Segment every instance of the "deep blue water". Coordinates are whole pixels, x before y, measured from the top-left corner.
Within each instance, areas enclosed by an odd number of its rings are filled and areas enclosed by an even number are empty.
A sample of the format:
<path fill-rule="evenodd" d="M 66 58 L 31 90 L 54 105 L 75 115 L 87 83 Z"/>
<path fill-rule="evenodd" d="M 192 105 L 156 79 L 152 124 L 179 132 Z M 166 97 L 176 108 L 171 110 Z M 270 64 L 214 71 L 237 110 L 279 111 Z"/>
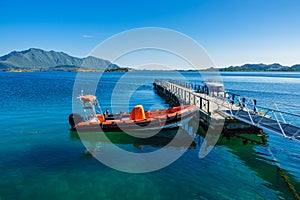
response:
<path fill-rule="evenodd" d="M 234 138 L 229 142 L 223 142 L 216 146 L 206 158 L 198 159 L 199 145 L 194 149 L 188 149 L 181 158 L 165 168 L 154 172 L 141 174 L 119 172 L 106 166 L 91 156 L 85 155 L 85 147 L 80 140 L 70 134 L 68 120 L 68 115 L 73 112 L 72 107 L 72 99 L 76 104 L 76 98 L 72 97 L 73 92 L 78 94 L 82 89 L 86 93 L 93 92 L 92 88 L 95 78 L 95 73 L 84 73 L 80 79 L 84 81 L 78 87 L 74 88 L 76 73 L 62 72 L 43 72 L 39 73 L 0 73 L 1 113 L 0 118 L 1 122 L 0 131 L 1 136 L 0 147 L 0 199 L 140 199 L 293 199 L 277 168 L 278 164 L 283 169 L 296 189 L 300 194 L 300 144 L 270 133 L 268 139 L 269 146 L 249 144 L 244 146 L 241 140 Z M 195 72 L 185 72 L 180 74 L 173 72 L 144 71 L 128 73 L 103 73 L 99 82 L 96 94 L 103 108 L 116 111 L 127 111 L 137 104 L 143 104 L 146 110 L 168 106 L 164 100 L 154 93 L 152 83 L 155 78 L 186 78 L 189 82 L 201 83 L 201 77 Z M 300 73 L 221 73 L 226 89 L 242 95 L 300 105 Z M 130 151 L 143 153 L 161 148 L 154 144 L 146 144 L 140 149 L 132 142 L 125 142 L 120 139 L 119 146 Z M 180 152 L 180 147 L 174 150 Z"/>

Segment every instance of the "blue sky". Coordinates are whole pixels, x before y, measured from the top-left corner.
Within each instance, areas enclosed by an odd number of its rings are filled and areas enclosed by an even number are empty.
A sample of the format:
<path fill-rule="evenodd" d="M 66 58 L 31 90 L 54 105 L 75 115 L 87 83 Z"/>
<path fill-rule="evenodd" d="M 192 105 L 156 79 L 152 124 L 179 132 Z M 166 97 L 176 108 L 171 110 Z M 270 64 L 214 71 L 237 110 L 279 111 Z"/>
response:
<path fill-rule="evenodd" d="M 13 50 L 24 50 L 32 47 L 50 50 L 63 51 L 71 55 L 82 57 L 86 56 L 102 41 L 115 34 L 132 28 L 149 27 L 160 27 L 173 29 L 189 36 L 203 46 L 217 66 L 240 65 L 246 63 L 280 63 L 284 65 L 292 65 L 300 62 L 300 0 L 294 0 L 177 0 L 169 1 L 159 0 L 143 1 L 119 1 L 115 0 L 109 1 L 90 0 L 80 1 L 15 1 L 1 1 L 0 24 L 0 55 L 6 54 Z"/>

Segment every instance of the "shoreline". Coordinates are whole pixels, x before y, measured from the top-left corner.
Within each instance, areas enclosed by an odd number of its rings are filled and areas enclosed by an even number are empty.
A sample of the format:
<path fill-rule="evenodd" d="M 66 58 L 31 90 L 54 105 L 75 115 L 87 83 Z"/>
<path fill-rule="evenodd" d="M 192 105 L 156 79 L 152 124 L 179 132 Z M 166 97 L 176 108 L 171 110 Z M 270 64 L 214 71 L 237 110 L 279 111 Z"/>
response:
<path fill-rule="evenodd" d="M 262 71 L 256 70 L 242 71 L 221 70 L 223 69 L 217 70 L 218 69 L 214 70 L 151 70 L 153 69 L 145 70 L 125 69 L 119 69 L 99 70 L 85 69 L 65 70 L 54 70 L 50 69 L 44 70 L 21 69 L 7 69 L 3 70 L 0 70 L 0 72 L 5 72 L 18 73 L 23 72 L 21 73 L 28 72 L 26 73 L 39 72 L 64 72 L 89 72 L 89 73 L 93 72 L 97 73 L 110 72 L 132 72 L 151 71 L 162 71 L 169 72 L 173 71 L 182 72 L 246 72 L 252 73 L 256 72 L 282 73 L 286 72 L 293 73 L 299 73 L 300 71 L 300 70 L 266 70 Z"/>

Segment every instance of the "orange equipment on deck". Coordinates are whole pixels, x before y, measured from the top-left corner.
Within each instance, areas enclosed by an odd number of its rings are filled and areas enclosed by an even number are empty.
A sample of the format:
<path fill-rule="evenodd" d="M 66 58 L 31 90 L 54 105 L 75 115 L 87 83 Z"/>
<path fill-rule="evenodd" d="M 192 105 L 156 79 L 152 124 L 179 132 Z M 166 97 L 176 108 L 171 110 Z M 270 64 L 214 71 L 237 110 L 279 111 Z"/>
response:
<path fill-rule="evenodd" d="M 133 120 L 146 119 L 146 118 L 143 106 L 142 105 L 139 105 L 135 106 L 132 110 L 130 114 L 130 118 Z"/>

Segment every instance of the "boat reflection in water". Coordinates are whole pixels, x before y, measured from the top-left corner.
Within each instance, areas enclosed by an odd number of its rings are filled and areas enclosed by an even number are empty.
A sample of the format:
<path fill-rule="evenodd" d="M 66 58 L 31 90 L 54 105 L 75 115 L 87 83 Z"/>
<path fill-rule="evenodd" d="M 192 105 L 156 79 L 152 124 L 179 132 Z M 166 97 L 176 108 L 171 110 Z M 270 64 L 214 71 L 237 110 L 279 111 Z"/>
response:
<path fill-rule="evenodd" d="M 194 141 L 194 133 L 189 133 L 191 129 L 185 130 L 185 128 L 180 127 L 172 130 L 163 130 L 159 132 L 155 135 L 150 137 L 144 138 L 139 138 L 123 132 L 85 132 L 83 135 L 75 131 L 70 131 L 71 138 L 76 139 L 80 139 L 87 148 L 86 154 L 92 154 L 97 153 L 101 151 L 101 146 L 106 145 L 114 144 L 121 148 L 125 149 L 129 151 L 136 152 L 136 150 L 143 150 L 143 152 L 150 152 L 166 146 L 174 148 L 183 148 L 196 149 L 196 144 Z"/>

